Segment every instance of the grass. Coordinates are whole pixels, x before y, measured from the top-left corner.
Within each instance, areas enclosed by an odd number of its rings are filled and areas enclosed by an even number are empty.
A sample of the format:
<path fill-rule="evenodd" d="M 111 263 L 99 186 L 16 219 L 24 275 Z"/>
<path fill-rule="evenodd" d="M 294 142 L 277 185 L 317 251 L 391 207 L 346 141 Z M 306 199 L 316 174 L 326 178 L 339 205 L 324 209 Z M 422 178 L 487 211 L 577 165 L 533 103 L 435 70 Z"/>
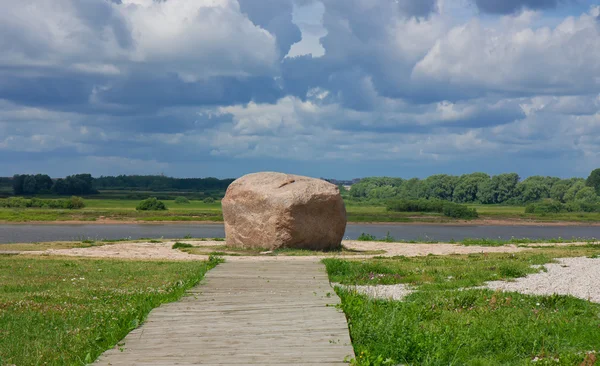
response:
<path fill-rule="evenodd" d="M 451 240 L 447 243 L 454 244 L 458 244 L 468 246 L 476 245 L 481 246 L 500 246 L 512 244 L 521 245 L 534 244 L 571 243 L 581 243 L 596 244 L 600 243 L 599 239 L 591 238 L 575 238 L 575 237 L 568 239 L 559 237 L 555 238 L 537 238 L 533 239 L 529 238 L 513 238 L 509 239 L 475 238 L 467 238 L 460 240 Z M 355 240 L 360 241 L 368 241 L 394 243 L 427 244 L 436 244 L 440 242 L 438 241 L 424 239 L 418 240 L 406 240 L 396 239 L 388 233 L 384 238 L 378 238 L 372 234 L 363 233 Z"/>
<path fill-rule="evenodd" d="M 165 222 L 223 221 L 220 201 L 208 204 L 198 200 L 191 200 L 189 204 L 179 204 L 172 200 L 163 200 L 169 210 L 164 212 L 147 212 L 134 210 L 140 200 L 89 197 L 85 199 L 86 208 L 79 210 L 58 210 L 29 208 L 25 209 L 14 209 L 0 208 L 0 221 L 9 222 L 27 222 L 38 221 L 42 222 L 65 221 L 95 221 L 102 218 L 120 221 Z M 400 212 L 388 212 L 384 205 L 373 205 L 348 201 L 346 205 L 348 222 L 386 222 L 409 223 L 452 223 L 458 221 L 436 213 Z M 513 220 L 528 220 L 542 222 L 566 221 L 587 223 L 600 221 L 600 213 L 566 213 L 541 215 L 537 214 L 525 214 L 525 206 L 481 205 L 468 205 L 469 208 L 475 208 L 482 219 Z"/>
<path fill-rule="evenodd" d="M 507 240 L 501 239 L 478 238 L 466 239 L 459 241 L 451 241 L 451 243 L 458 243 L 467 246 L 471 245 L 492 246 L 501 246 L 511 244 L 521 245 L 520 244 L 558 243 L 580 243 L 597 244 L 599 243 L 598 239 L 588 238 L 572 238 L 568 239 L 557 237 L 559 238 L 529 239 L 531 238 L 512 238 Z"/>
<path fill-rule="evenodd" d="M 319 251 L 300 249 L 284 248 L 273 250 L 272 251 L 265 248 L 240 248 L 223 245 L 211 245 L 209 246 L 201 246 L 181 247 L 182 250 L 190 254 L 199 255 L 239 256 L 320 256 L 343 255 L 376 255 L 386 253 L 382 250 L 364 251 L 359 251 L 342 247 L 342 249 L 334 251 Z"/>
<path fill-rule="evenodd" d="M 129 332 L 141 324 L 151 309 L 161 304 L 179 299 L 187 289 L 198 283 L 207 271 L 219 262 L 157 262 L 102 260 L 36 258 L 0 256 L 0 364 L 31 365 L 82 365 L 90 363 L 105 350 L 111 348 Z"/>
<path fill-rule="evenodd" d="M 347 317 L 355 351 L 358 356 L 356 364 L 362 365 L 377 364 L 371 360 L 389 360 L 388 364 L 431 365 L 579 365 L 585 360 L 588 352 L 600 349 L 600 334 L 598 330 L 600 305 L 565 296 L 528 296 L 515 293 L 497 293 L 487 290 L 448 291 L 438 292 L 418 292 L 411 295 L 404 302 L 386 301 L 375 301 L 348 291 L 338 290 Z"/>
<path fill-rule="evenodd" d="M 366 260 L 324 259 L 331 282 L 346 284 L 388 284 L 405 283 L 417 290 L 402 301 L 374 300 L 340 287 L 335 287 L 342 300 L 341 306 L 347 317 L 354 348 L 357 358 L 351 362 L 356 365 L 577 365 L 595 360 L 596 356 L 589 351 L 600 351 L 600 305 L 567 296 L 532 296 L 473 288 L 491 280 L 509 280 L 544 270 L 543 265 L 561 257 L 583 256 L 596 257 L 600 255 L 600 248 L 597 244 L 578 247 L 547 248 L 512 254 L 480 254 L 444 256 L 377 258 Z"/>
<path fill-rule="evenodd" d="M 517 278 L 540 271 L 531 267 L 531 265 L 542 265 L 553 261 L 553 256 L 542 253 L 527 253 L 509 254 L 480 254 L 440 256 L 430 256 L 411 258 L 405 257 L 377 258 L 360 261 L 352 261 L 336 259 L 324 259 L 331 282 L 346 284 L 376 285 L 381 284 L 385 285 L 402 283 L 414 286 L 422 286 L 428 289 L 454 289 L 482 285 L 485 281 Z"/>
<path fill-rule="evenodd" d="M 73 241 L 63 242 L 52 242 L 30 243 L 22 243 L 4 244 L 0 245 L 0 251 L 44 251 L 50 249 L 65 249 L 80 248 L 84 248 L 108 244 L 110 243 L 106 243 L 85 240 L 80 242 Z"/>
<path fill-rule="evenodd" d="M 173 244 L 172 249 L 178 249 L 189 248 L 193 248 L 194 246 L 192 244 L 177 242 Z"/>

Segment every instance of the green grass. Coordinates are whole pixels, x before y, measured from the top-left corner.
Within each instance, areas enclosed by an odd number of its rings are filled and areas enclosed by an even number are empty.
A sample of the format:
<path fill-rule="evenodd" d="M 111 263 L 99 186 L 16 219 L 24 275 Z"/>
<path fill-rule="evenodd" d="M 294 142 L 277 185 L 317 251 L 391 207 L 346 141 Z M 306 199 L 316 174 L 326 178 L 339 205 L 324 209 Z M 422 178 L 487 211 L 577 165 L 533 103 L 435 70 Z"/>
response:
<path fill-rule="evenodd" d="M 567 239 L 558 237 L 558 238 L 535 239 L 525 238 L 513 238 L 506 240 L 500 239 L 478 238 L 469 238 L 458 241 L 449 241 L 453 243 L 461 244 L 467 246 L 473 245 L 488 246 L 501 246 L 509 244 L 514 244 L 519 245 L 523 244 L 556 243 L 577 243 L 579 242 L 591 244 L 597 244 L 599 243 L 598 239 L 586 238 L 573 238 Z"/>
<path fill-rule="evenodd" d="M 59 210 L 30 208 L 26 209 L 14 209 L 0 208 L 0 221 L 9 222 L 23 222 L 40 221 L 44 222 L 61 221 L 94 221 L 103 218 L 123 221 L 168 222 L 212 221 L 219 222 L 223 220 L 220 201 L 209 204 L 199 200 L 191 200 L 189 204 L 178 204 L 173 200 L 163 200 L 168 208 L 165 212 L 146 212 L 134 210 L 140 200 L 89 197 L 85 199 L 86 208 L 79 210 Z M 437 223 L 441 224 L 457 222 L 457 220 L 446 217 L 441 214 L 433 213 L 405 212 L 388 212 L 384 205 L 377 205 L 348 201 L 346 205 L 348 222 L 386 222 L 409 223 Z M 600 221 L 600 213 L 584 213 L 536 214 L 525 214 L 525 206 L 479 205 L 468 205 L 468 207 L 477 209 L 481 219 L 514 220 L 528 220 L 542 222 L 553 222 L 560 221 L 589 223 Z"/>
<path fill-rule="evenodd" d="M 370 285 L 403 283 L 415 286 L 422 286 L 428 289 L 454 289 L 481 285 L 486 281 L 516 278 L 540 271 L 531 267 L 531 265 L 542 265 L 553 261 L 553 256 L 542 253 L 527 253 L 509 254 L 474 254 L 466 256 L 453 255 L 449 256 L 431 256 L 411 258 L 405 257 L 380 258 L 358 261 L 352 261 L 336 259 L 328 259 L 324 260 L 331 281 L 336 283 Z"/>
<path fill-rule="evenodd" d="M 191 248 L 195 247 L 192 244 L 186 243 L 177 242 L 173 244 L 172 249 L 178 249 Z"/>
<path fill-rule="evenodd" d="M 581 243 L 596 244 L 600 243 L 599 239 L 591 238 L 563 238 L 559 237 L 555 238 L 534 239 L 526 238 L 513 238 L 509 239 L 475 238 L 467 238 L 460 240 L 451 240 L 447 243 L 454 244 L 458 244 L 468 246 L 478 245 L 479 246 L 500 246 L 512 244 L 517 245 L 538 244 L 543 243 L 547 244 L 558 243 Z M 429 244 L 436 244 L 440 242 L 426 239 L 414 240 L 407 240 L 397 239 L 391 236 L 389 233 L 383 238 L 378 238 L 371 234 L 363 233 L 357 238 L 357 241 L 368 241 L 394 243 Z"/>
<path fill-rule="evenodd" d="M 83 365 L 91 362 L 105 350 L 111 348 L 130 331 L 140 325 L 151 309 L 161 304 L 179 299 L 187 289 L 199 282 L 207 271 L 218 262 L 154 262 L 132 261 L 34 258 L 7 256 L 0 256 L 0 365 Z"/>
<path fill-rule="evenodd" d="M 579 365 L 590 351 L 600 350 L 600 339 L 599 322 L 600 305 L 565 296 L 528 296 L 515 293 L 497 293 L 487 290 L 441 291 L 428 291 L 413 293 L 404 301 L 377 301 L 337 288 L 342 301 L 342 308 L 347 316 L 358 365 L 374 365 L 377 358 L 390 360 L 389 365 L 403 364 L 414 365 Z M 532 363 L 536 356 L 540 361 Z"/>
<path fill-rule="evenodd" d="M 346 314 L 356 355 L 355 365 L 551 365 L 580 365 L 590 351 L 600 351 L 600 305 L 566 296 L 529 296 L 516 293 L 504 293 L 472 288 L 491 280 L 509 280 L 545 270 L 531 267 L 552 262 L 559 257 L 584 256 L 592 257 L 600 255 L 600 247 L 595 244 L 581 247 L 547 248 L 513 254 L 481 254 L 442 256 L 379 258 L 364 260 L 324 259 L 330 281 L 345 284 L 407 284 L 417 290 L 402 301 L 374 300 L 340 287 L 335 287 L 342 300 L 342 308 Z M 539 361 L 531 363 L 537 357 Z"/>

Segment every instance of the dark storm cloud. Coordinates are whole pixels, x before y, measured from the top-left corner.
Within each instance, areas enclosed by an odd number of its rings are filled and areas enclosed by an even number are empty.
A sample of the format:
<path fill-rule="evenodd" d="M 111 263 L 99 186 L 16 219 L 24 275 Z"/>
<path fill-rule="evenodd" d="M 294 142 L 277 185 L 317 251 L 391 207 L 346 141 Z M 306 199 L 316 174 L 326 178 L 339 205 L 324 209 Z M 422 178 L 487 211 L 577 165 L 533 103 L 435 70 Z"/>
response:
<path fill-rule="evenodd" d="M 214 77 L 194 82 L 184 82 L 175 74 L 158 74 L 154 75 L 142 74 L 135 74 L 129 77 L 119 80 L 106 89 L 98 92 L 99 101 L 109 104 L 118 104 L 154 107 L 159 106 L 187 106 L 226 105 L 246 103 L 252 100 L 265 103 L 275 102 L 279 98 L 283 96 L 282 90 L 274 79 L 266 76 L 234 77 Z"/>
<path fill-rule="evenodd" d="M 565 2 L 560 0 L 475 0 L 477 7 L 483 12 L 495 14 L 510 14 L 519 11 L 523 9 L 540 10 L 554 8 L 561 2 Z"/>
<path fill-rule="evenodd" d="M 121 48 L 130 48 L 133 44 L 133 39 L 129 28 L 125 19 L 119 14 L 118 14 L 110 3 L 111 2 L 103 1 L 83 0 L 85 1 L 77 1 L 73 3 L 78 16 L 87 24 L 100 33 L 105 27 L 109 27 L 113 32 Z"/>
<path fill-rule="evenodd" d="M 71 108 L 87 104 L 93 88 L 94 82 L 93 78 L 77 78 L 59 71 L 54 75 L 28 76 L 10 75 L 10 69 L 0 72 L 0 98 L 24 105 L 35 106 L 58 107 L 58 109 Z"/>
<path fill-rule="evenodd" d="M 281 59 L 288 53 L 291 46 L 302 39 L 300 30 L 297 25 L 292 22 L 293 0 L 238 0 L 239 2 L 241 11 L 246 14 L 253 23 L 267 30 L 276 36 Z"/>

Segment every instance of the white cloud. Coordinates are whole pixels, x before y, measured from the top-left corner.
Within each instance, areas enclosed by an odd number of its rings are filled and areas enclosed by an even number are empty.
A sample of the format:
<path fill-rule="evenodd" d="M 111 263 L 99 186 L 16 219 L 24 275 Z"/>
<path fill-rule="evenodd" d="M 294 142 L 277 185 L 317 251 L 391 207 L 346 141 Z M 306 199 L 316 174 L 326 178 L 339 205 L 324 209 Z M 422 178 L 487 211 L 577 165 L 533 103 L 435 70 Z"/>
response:
<path fill-rule="evenodd" d="M 501 91 L 505 92 L 546 93 L 568 94 L 573 93 L 587 93 L 600 90 L 600 79 L 595 75 L 600 75 L 600 27 L 596 16 L 592 14 L 584 14 L 578 18 L 568 17 L 555 28 L 544 27 L 536 29 L 526 26 L 527 20 L 522 16 L 513 19 L 512 26 L 507 26 L 509 17 L 500 22 L 500 26 L 485 26 L 476 18 L 466 24 L 454 28 L 444 37 L 437 41 L 424 58 L 415 65 L 413 72 L 413 79 L 418 82 L 427 82 L 434 88 L 436 82 L 460 86 L 484 89 L 488 92 Z"/>
<path fill-rule="evenodd" d="M 240 10 L 237 0 L 172 0 L 168 1 L 126 0 L 121 4 L 100 0 L 81 2 L 77 0 L 26 0 L 11 2 L 3 2 L 0 14 L 0 65 L 11 66 L 48 66 L 109 75 L 119 74 L 121 70 L 141 67 L 179 74 L 184 80 L 189 81 L 216 76 L 270 75 L 275 73 L 279 56 L 275 43 L 275 37 L 265 30 L 253 24 Z"/>

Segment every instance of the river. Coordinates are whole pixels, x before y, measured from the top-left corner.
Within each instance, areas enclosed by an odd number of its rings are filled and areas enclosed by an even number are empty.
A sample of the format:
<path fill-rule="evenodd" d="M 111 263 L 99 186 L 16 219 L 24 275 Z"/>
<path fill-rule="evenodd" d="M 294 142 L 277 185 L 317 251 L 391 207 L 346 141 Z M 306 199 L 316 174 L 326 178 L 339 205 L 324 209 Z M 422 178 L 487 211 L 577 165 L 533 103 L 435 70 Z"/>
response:
<path fill-rule="evenodd" d="M 0 244 L 20 242 L 31 242 L 114 239 L 167 238 L 183 238 L 188 235 L 195 238 L 224 238 L 224 229 L 222 224 L 150 224 L 134 225 L 130 224 L 90 225 L 81 224 L 75 225 L 16 224 L 12 225 L 0 225 Z M 495 239 L 526 238 L 537 239 L 561 237 L 566 238 L 600 238 L 600 226 L 461 226 L 439 225 L 373 224 L 348 224 L 345 235 L 345 239 L 355 239 L 362 233 L 368 233 L 379 238 L 384 237 L 388 233 L 397 240 L 430 240 L 438 241 L 461 240 L 465 238 L 490 238 Z"/>

